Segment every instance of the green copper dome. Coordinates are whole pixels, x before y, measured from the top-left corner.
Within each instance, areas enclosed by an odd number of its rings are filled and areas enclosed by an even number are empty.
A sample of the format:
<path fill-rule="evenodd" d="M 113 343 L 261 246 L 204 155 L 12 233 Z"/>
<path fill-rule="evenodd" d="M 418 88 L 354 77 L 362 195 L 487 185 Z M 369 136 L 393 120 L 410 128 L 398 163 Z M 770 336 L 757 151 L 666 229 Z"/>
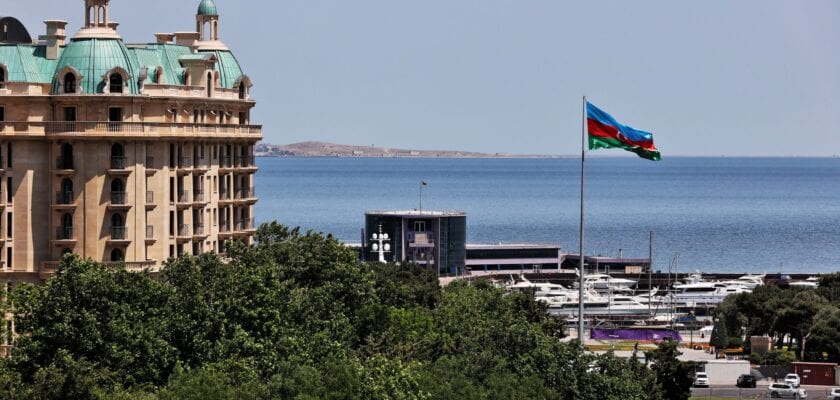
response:
<path fill-rule="evenodd" d="M 198 8 L 197 15 L 213 16 L 217 16 L 218 14 L 216 6 L 213 0 L 202 0 Z"/>
<path fill-rule="evenodd" d="M 104 76 L 116 68 L 123 70 L 128 76 L 124 83 L 124 94 L 139 94 L 139 88 L 137 82 L 140 67 L 135 53 L 128 50 L 121 40 L 109 39 L 88 39 L 86 40 L 74 40 L 67 45 L 62 53 L 55 70 L 57 73 L 62 71 L 67 67 L 71 67 L 78 71 L 82 78 L 79 84 L 84 94 L 104 93 L 105 84 Z M 55 78 L 53 84 L 52 93 L 58 93 L 61 86 L 60 77 Z"/>

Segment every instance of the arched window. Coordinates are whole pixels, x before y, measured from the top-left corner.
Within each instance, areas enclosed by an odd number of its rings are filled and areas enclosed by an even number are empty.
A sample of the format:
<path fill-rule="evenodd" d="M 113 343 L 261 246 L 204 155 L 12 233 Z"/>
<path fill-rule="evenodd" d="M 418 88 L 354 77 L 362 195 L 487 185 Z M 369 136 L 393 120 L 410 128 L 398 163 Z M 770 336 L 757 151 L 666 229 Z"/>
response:
<path fill-rule="evenodd" d="M 66 256 L 64 255 L 72 254 L 72 250 L 68 248 L 64 248 L 62 251 L 62 257 Z"/>
<path fill-rule="evenodd" d="M 59 239 L 68 240 L 72 238 L 73 234 L 73 215 L 67 213 L 62 216 L 62 222 L 61 226 L 59 230 Z"/>
<path fill-rule="evenodd" d="M 112 205 L 125 205 L 127 202 L 127 196 L 125 190 L 125 185 L 121 178 L 115 178 L 111 184 L 111 201 Z M 114 217 L 120 216 L 117 213 Z"/>
<path fill-rule="evenodd" d="M 113 249 L 111 253 L 111 261 L 114 262 L 123 262 L 124 260 L 124 255 L 121 249 Z"/>
<path fill-rule="evenodd" d="M 110 76 L 109 81 L 110 93 L 123 93 L 123 78 L 121 74 L 117 72 L 113 72 Z"/>
<path fill-rule="evenodd" d="M 5 65 L 0 65 L 0 89 L 5 88 L 6 82 L 6 69 Z"/>
<path fill-rule="evenodd" d="M 77 87 L 76 76 L 71 71 L 65 74 L 63 83 L 64 89 L 64 93 L 76 93 Z"/>
<path fill-rule="evenodd" d="M 125 227 L 124 220 L 121 214 L 117 213 L 112 215 L 112 226 L 116 228 Z"/>
<path fill-rule="evenodd" d="M 59 204 L 64 205 L 72 204 L 73 198 L 73 184 L 72 179 L 66 178 L 61 181 L 61 190 L 59 193 Z"/>
<path fill-rule="evenodd" d="M 59 169 L 66 170 L 70 170 L 74 169 L 73 150 L 73 146 L 68 143 L 64 143 L 61 148 L 61 156 L 59 160 Z"/>
<path fill-rule="evenodd" d="M 119 193 L 124 192 L 125 188 L 123 181 L 119 178 L 116 178 L 112 181 L 111 186 L 111 191 L 114 192 Z"/>
<path fill-rule="evenodd" d="M 207 97 L 212 97 L 213 80 L 212 75 L 211 73 L 208 73 L 207 78 Z"/>
<path fill-rule="evenodd" d="M 242 100 L 246 99 L 246 87 L 244 82 L 241 82 L 239 86 L 239 99 L 243 99 Z"/>
<path fill-rule="evenodd" d="M 112 169 L 126 169 L 126 159 L 125 155 L 124 148 L 121 144 L 117 143 L 112 145 L 111 156 L 111 165 Z"/>

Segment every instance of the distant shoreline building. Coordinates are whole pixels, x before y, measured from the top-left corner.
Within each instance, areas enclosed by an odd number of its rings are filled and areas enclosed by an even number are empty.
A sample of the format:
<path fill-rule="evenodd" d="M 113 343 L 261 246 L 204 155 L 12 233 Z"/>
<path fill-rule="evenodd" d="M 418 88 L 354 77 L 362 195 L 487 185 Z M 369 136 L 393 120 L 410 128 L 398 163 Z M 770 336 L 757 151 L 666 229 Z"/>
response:
<path fill-rule="evenodd" d="M 226 243 L 234 238 L 249 242 L 255 232 L 254 145 L 262 139 L 262 126 L 250 125 L 250 111 L 256 104 L 250 96 L 251 81 L 219 36 L 219 15 L 213 0 L 202 0 L 197 10 L 195 32 L 156 33 L 154 43 L 126 44 L 117 32 L 118 24 L 110 19 L 109 0 L 84 0 L 85 25 L 68 39 L 65 21 L 49 20 L 39 43 L 33 43 L 22 24 L 13 18 L 0 18 L 0 186 L 0 274 L 5 282 L 39 282 L 52 276 L 65 252 L 107 263 L 124 263 L 129 270 L 159 269 L 167 258 L 186 253 L 225 252 Z"/>

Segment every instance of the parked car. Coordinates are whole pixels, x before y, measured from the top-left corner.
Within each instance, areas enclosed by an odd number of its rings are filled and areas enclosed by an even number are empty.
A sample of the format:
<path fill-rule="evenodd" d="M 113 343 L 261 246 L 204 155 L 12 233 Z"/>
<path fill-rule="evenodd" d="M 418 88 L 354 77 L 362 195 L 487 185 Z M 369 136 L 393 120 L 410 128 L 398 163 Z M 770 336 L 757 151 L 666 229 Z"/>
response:
<path fill-rule="evenodd" d="M 786 375 L 784 379 L 784 383 L 790 384 L 792 386 L 796 388 L 800 387 L 801 381 L 799 375 L 794 373 L 791 373 Z"/>
<path fill-rule="evenodd" d="M 828 397 L 829 400 L 840 400 L 840 388 L 833 388 L 830 393 Z"/>
<path fill-rule="evenodd" d="M 756 379 L 753 375 L 749 374 L 743 374 L 738 377 L 737 381 L 736 386 L 740 388 L 756 388 Z"/>
<path fill-rule="evenodd" d="M 797 398 L 797 394 L 799 399 L 806 399 L 807 395 L 806 390 L 798 389 L 787 383 L 772 383 L 768 388 L 767 396 L 773 398 Z"/>
<path fill-rule="evenodd" d="M 695 376 L 694 385 L 694 387 L 709 387 L 709 380 L 707 374 L 704 372 L 697 372 Z"/>

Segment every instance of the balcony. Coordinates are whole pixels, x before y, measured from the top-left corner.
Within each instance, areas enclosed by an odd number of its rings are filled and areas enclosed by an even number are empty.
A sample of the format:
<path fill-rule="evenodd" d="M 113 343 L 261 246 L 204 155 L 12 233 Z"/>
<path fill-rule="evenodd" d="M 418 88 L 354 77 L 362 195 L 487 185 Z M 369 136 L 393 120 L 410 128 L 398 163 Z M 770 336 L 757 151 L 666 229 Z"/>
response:
<path fill-rule="evenodd" d="M 233 232 L 231 228 L 231 226 L 230 221 L 222 220 L 221 220 L 219 224 L 219 236 L 222 237 L 228 237 L 232 236 Z"/>
<path fill-rule="evenodd" d="M 115 241 L 127 241 L 127 228 L 124 226 L 117 226 L 111 228 L 110 241 L 114 242 Z"/>
<path fill-rule="evenodd" d="M 179 191 L 178 194 L 177 198 L 177 202 L 179 207 L 186 207 L 190 206 L 192 202 L 191 203 L 190 192 L 188 191 Z"/>
<path fill-rule="evenodd" d="M 79 134 L 94 136 L 124 137 L 129 136 L 145 136 L 157 138 L 193 138 L 197 136 L 204 138 L 228 138 L 232 136 L 245 139 L 258 140 L 262 139 L 262 125 L 252 125 L 210 124 L 135 122 L 99 122 L 89 121 L 69 122 L 15 121 L 6 121 L 0 127 L 0 133 L 11 133 L 25 131 L 31 134 L 43 134 L 53 136 L 59 136 L 66 135 L 78 138 Z"/>
<path fill-rule="evenodd" d="M 188 173 L 192 170 L 193 166 L 192 159 L 191 157 L 186 157 L 182 156 L 177 159 L 177 168 L 179 173 L 184 174 Z"/>
<path fill-rule="evenodd" d="M 205 205 L 209 202 L 208 201 L 203 191 L 195 191 L 194 194 L 193 201 L 194 205 L 201 206 Z"/>
<path fill-rule="evenodd" d="M 56 201 L 53 207 L 57 209 L 64 210 L 75 208 L 75 200 L 73 191 L 60 191 L 56 193 Z"/>
<path fill-rule="evenodd" d="M 146 203 L 145 205 L 147 209 L 153 209 L 157 206 L 155 202 L 155 198 L 154 193 L 153 191 L 147 191 L 146 194 Z"/>
<path fill-rule="evenodd" d="M 63 175 L 70 175 L 75 173 L 74 163 L 72 158 L 58 157 L 56 164 L 56 173 Z"/>
<path fill-rule="evenodd" d="M 156 240 L 154 232 L 154 226 L 150 225 L 146 225 L 145 236 L 145 241 L 149 244 L 156 242 Z"/>
<path fill-rule="evenodd" d="M 219 203 L 222 204 L 229 204 L 233 202 L 233 197 L 234 194 L 232 190 L 228 190 L 228 188 L 223 187 L 220 189 L 219 196 Z"/>
<path fill-rule="evenodd" d="M 434 236 L 433 232 L 409 232 L 408 239 L 410 248 L 435 248 Z"/>
<path fill-rule="evenodd" d="M 126 210 L 132 207 L 128 201 L 128 196 L 126 192 L 110 192 L 110 202 L 108 206 L 109 210 Z"/>
<path fill-rule="evenodd" d="M 65 245 L 74 244 L 76 241 L 73 236 L 73 227 L 64 226 L 56 228 L 56 232 L 55 241 L 56 245 Z"/>
<path fill-rule="evenodd" d="M 113 267 L 124 267 L 126 271 L 135 272 L 141 272 L 145 271 L 156 272 L 160 272 L 156 262 L 152 260 L 146 261 L 134 261 L 112 262 L 103 262 L 102 264 Z M 53 275 L 57 272 L 60 265 L 60 261 L 49 261 L 41 263 L 40 274 L 41 278 L 46 279 Z"/>
<path fill-rule="evenodd" d="M 234 166 L 233 157 L 229 155 L 221 155 L 219 158 L 219 169 L 222 170 L 229 170 L 233 168 Z"/>
<path fill-rule="evenodd" d="M 199 172 L 205 172 L 209 170 L 209 166 L 205 158 L 203 157 L 198 157 L 200 158 L 195 158 L 192 166 L 194 171 Z"/>
<path fill-rule="evenodd" d="M 236 229 L 237 233 L 242 232 L 252 232 L 256 230 L 254 220 L 255 219 L 251 218 L 249 219 L 243 219 L 239 220 L 236 224 Z"/>
<path fill-rule="evenodd" d="M 157 172 L 158 168 L 156 164 L 155 163 L 155 158 L 152 156 L 146 156 L 145 161 L 145 165 L 144 165 L 146 172 L 147 175 L 153 175 Z"/>
<path fill-rule="evenodd" d="M 127 159 L 126 157 L 118 156 L 115 156 L 111 157 L 111 164 L 110 169 L 113 170 L 125 170 L 127 167 Z"/>
<path fill-rule="evenodd" d="M 177 237 L 180 241 L 185 239 L 187 240 L 191 238 L 190 229 L 189 225 L 185 224 L 181 224 L 178 226 L 177 233 Z"/>
<path fill-rule="evenodd" d="M 240 157 L 236 159 L 236 168 L 240 169 L 251 170 L 255 171 L 257 168 L 255 162 L 255 158 L 252 156 L 243 156 L 245 157 Z"/>
<path fill-rule="evenodd" d="M 205 228 L 204 224 L 197 223 L 193 223 L 193 236 L 197 238 L 203 238 L 208 236 L 208 234 L 205 230 Z"/>

